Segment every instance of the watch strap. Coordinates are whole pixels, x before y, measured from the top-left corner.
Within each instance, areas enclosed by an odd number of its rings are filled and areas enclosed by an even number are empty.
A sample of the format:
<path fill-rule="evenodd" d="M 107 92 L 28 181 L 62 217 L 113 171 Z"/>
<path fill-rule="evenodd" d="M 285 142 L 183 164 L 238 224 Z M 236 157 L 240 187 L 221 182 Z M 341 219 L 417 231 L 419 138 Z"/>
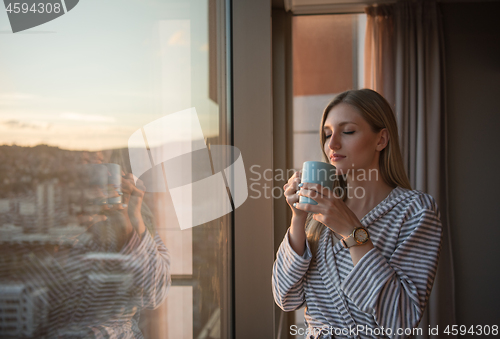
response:
<path fill-rule="evenodd" d="M 348 237 L 344 238 L 341 240 L 342 244 L 345 248 L 350 248 L 350 247 L 358 245 L 357 241 L 354 238 L 353 234 L 350 234 Z"/>

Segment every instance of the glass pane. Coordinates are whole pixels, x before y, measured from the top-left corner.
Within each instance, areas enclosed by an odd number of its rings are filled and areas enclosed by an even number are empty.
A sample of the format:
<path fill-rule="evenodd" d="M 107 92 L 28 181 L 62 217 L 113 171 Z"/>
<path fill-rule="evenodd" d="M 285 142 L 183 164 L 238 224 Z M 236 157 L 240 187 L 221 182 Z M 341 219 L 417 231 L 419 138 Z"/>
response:
<path fill-rule="evenodd" d="M 294 147 L 293 157 L 294 168 L 301 169 L 304 161 L 321 161 L 321 150 L 318 145 L 319 139 L 319 125 L 324 108 L 335 95 L 346 90 L 362 88 L 364 44 L 364 38 L 366 22 L 366 14 L 338 14 L 334 15 L 315 15 L 295 16 L 292 21 L 293 29 L 292 37 L 293 41 L 293 90 L 294 94 L 293 103 Z"/>
<path fill-rule="evenodd" d="M 220 147 L 229 141 L 225 70 L 225 2 L 216 0 L 87 0 L 79 2 L 66 0 L 62 15 L 42 25 L 13 33 L 6 12 L 0 11 L 0 235 L 0 338 L 223 338 L 229 325 L 229 253 L 231 197 L 224 172 L 232 158 L 232 149 Z"/>

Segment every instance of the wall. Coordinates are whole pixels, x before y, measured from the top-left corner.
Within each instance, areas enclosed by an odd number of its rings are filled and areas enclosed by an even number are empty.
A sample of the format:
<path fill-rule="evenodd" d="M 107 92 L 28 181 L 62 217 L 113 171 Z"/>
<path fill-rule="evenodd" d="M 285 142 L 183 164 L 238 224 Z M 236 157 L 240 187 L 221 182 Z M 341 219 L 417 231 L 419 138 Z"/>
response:
<path fill-rule="evenodd" d="M 500 249 L 498 242 L 500 238 L 500 214 L 498 192 L 500 181 L 497 171 L 500 166 L 500 159 L 497 154 L 499 143 L 500 112 L 498 100 L 500 96 L 500 56 L 498 20 L 500 9 L 500 2 L 452 3 L 442 4 L 445 35 L 449 140 L 449 182 L 450 220 L 456 281 L 456 301 L 457 323 L 467 325 L 499 325 L 500 313 L 500 294 L 497 288 L 500 277 L 499 265 Z"/>
<path fill-rule="evenodd" d="M 247 178 L 251 176 L 250 168 L 257 164 L 262 171 L 273 168 L 273 155 L 272 48 L 271 3 L 267 0 L 232 0 L 232 40 L 233 118 L 234 146 L 240 149 L 244 162 Z M 272 265 L 274 260 L 273 199 L 251 198 L 249 190 L 249 198 L 234 213 L 234 282 L 235 338 L 274 338 L 274 305 L 271 282 Z M 262 180 L 252 181 L 259 189 L 266 185 L 273 184 Z"/>

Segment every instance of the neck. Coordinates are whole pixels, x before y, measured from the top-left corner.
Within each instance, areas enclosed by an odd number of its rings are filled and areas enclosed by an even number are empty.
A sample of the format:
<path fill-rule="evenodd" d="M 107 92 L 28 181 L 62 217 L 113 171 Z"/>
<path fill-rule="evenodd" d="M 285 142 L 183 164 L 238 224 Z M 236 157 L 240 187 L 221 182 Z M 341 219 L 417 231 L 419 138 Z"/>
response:
<path fill-rule="evenodd" d="M 378 170 L 372 172 L 372 176 L 367 175 L 365 176 L 354 175 L 351 173 L 347 175 L 347 184 L 348 186 L 346 204 L 351 208 L 362 209 L 375 207 L 379 203 L 387 197 L 394 187 L 392 187 L 386 183 L 380 176 Z"/>

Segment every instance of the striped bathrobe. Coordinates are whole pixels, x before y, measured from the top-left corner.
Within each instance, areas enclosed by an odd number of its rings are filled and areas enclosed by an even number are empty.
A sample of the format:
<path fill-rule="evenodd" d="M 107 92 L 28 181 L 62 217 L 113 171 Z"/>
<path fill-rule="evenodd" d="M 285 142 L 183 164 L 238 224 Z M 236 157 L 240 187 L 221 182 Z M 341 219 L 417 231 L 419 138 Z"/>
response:
<path fill-rule="evenodd" d="M 273 268 L 272 282 L 274 298 L 278 306 L 285 311 L 293 311 L 299 308 L 305 303 L 305 318 L 307 327 L 306 338 L 403 338 L 407 336 L 398 332 L 408 331 L 417 326 L 427 303 L 436 272 L 442 236 L 442 227 L 438 208 L 434 199 L 429 195 L 416 190 L 412 190 L 396 187 L 383 201 L 362 218 L 361 222 L 368 230 L 375 248 L 366 253 L 354 268 L 349 249 L 345 249 L 340 242 L 335 242 L 333 232 L 325 227 L 321 233 L 316 258 L 312 259 L 312 254 L 307 241 L 305 255 L 299 256 L 289 245 L 289 231 L 285 236 L 279 248 Z"/>
<path fill-rule="evenodd" d="M 95 241 L 83 244 L 77 239 L 72 247 L 49 256 L 42 248 L 21 248 L 19 255 L 25 252 L 23 261 L 27 263 L 17 280 L 35 288 L 46 289 L 48 293 L 45 302 L 48 308 L 47 318 L 32 338 L 143 339 L 144 337 L 139 328 L 140 310 L 157 308 L 165 299 L 171 283 L 170 266 L 170 255 L 158 234 L 147 231 L 140 237 L 134 230 L 130 239 L 119 251 L 113 250 L 113 240 L 108 247 Z M 113 227 L 110 223 L 107 227 L 111 233 L 120 231 L 120 227 Z M 45 307 L 40 307 L 37 312 L 43 311 Z"/>

